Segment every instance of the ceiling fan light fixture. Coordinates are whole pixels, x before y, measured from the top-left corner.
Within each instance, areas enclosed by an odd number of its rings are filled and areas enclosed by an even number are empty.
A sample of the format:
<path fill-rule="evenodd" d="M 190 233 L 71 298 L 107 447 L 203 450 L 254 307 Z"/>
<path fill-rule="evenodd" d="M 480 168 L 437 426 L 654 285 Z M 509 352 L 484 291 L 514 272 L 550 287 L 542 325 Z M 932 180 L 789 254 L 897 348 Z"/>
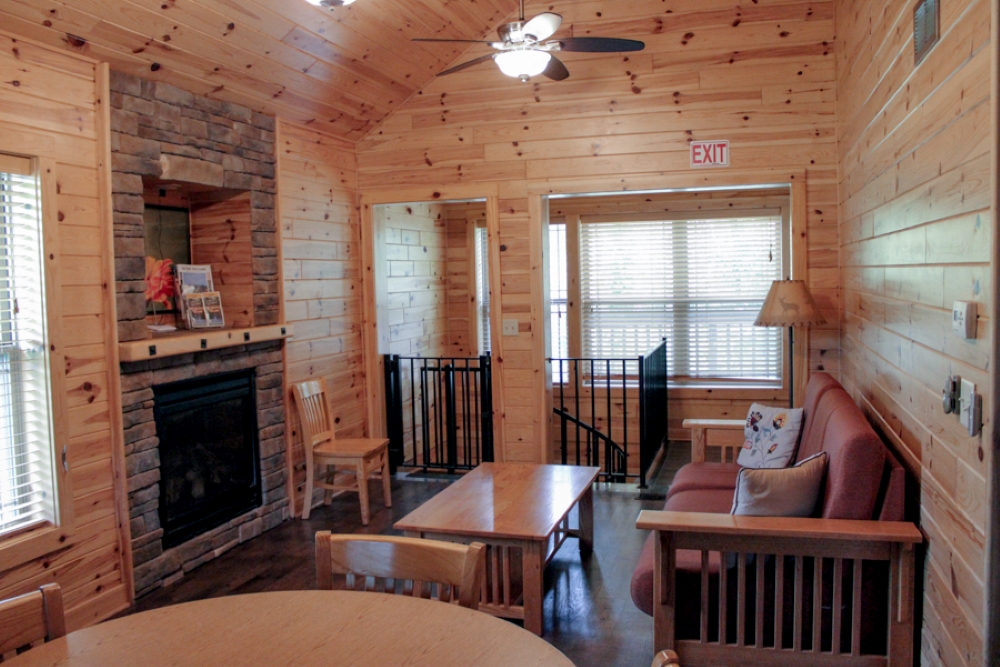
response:
<path fill-rule="evenodd" d="M 329 9 L 352 4 L 356 0 L 305 0 L 312 5 Z"/>
<path fill-rule="evenodd" d="M 551 59 L 549 52 L 532 49 L 519 49 L 501 52 L 493 56 L 496 63 L 502 72 L 509 77 L 516 78 L 526 82 L 530 77 L 539 75 L 546 69 Z"/>

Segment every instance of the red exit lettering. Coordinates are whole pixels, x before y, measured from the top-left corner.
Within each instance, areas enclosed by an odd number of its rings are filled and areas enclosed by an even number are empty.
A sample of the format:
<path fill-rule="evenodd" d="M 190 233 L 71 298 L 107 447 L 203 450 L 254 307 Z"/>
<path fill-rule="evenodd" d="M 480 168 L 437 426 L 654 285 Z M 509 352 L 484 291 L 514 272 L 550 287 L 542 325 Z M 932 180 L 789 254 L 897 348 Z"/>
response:
<path fill-rule="evenodd" d="M 720 167 L 729 166 L 729 141 L 721 140 L 723 141 L 695 141 L 690 143 L 690 160 L 692 168 L 715 167 Z"/>

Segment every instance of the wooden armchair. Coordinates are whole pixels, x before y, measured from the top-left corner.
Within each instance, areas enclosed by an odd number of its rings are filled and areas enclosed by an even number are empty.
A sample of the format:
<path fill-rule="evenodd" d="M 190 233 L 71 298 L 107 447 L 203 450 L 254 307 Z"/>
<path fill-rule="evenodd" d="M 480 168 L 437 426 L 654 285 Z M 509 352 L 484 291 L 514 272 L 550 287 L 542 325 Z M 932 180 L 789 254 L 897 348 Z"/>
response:
<path fill-rule="evenodd" d="M 734 515 L 646 510 L 641 512 L 636 527 L 656 531 L 654 583 L 654 649 L 676 651 L 685 667 L 719 664 L 786 665 L 795 664 L 910 666 L 913 654 L 913 610 L 914 546 L 923 540 L 916 526 L 904 522 L 732 516 Z M 888 599 L 880 600 L 888 609 L 888 635 L 883 651 L 862 650 L 862 620 L 872 617 L 869 607 L 884 609 L 869 595 L 871 579 L 879 577 L 870 567 L 878 563 L 888 564 Z M 693 550 L 700 554 L 701 566 L 692 595 L 683 595 L 683 610 L 678 611 L 678 550 Z M 694 621 L 696 638 L 678 638 L 677 627 L 680 614 Z"/>
<path fill-rule="evenodd" d="M 359 584 L 363 590 L 387 593 L 396 593 L 457 603 L 472 609 L 478 609 L 484 577 L 486 549 L 484 544 L 477 542 L 467 545 L 441 541 L 406 537 L 332 534 L 329 530 L 316 533 L 317 587 L 322 590 L 333 589 L 333 574 L 344 576 L 346 590 L 358 590 Z"/>
<path fill-rule="evenodd" d="M 62 595 L 60 587 L 56 584 L 45 584 L 36 591 L 9 599 L 0 601 L 0 663 L 34 646 L 66 635 Z"/>

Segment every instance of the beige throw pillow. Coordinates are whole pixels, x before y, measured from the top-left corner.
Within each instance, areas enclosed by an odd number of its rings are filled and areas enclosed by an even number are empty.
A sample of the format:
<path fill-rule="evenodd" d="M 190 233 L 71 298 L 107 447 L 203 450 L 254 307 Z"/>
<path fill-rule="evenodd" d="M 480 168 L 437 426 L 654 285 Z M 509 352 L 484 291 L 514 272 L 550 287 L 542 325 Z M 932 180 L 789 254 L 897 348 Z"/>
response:
<path fill-rule="evenodd" d="M 827 452 L 821 452 L 789 468 L 773 469 L 757 469 L 743 468 L 739 472 L 732 511 L 733 515 L 756 516 L 809 517 L 814 513 L 826 472 L 828 457 Z"/>
<path fill-rule="evenodd" d="M 745 441 L 737 461 L 743 468 L 783 468 L 789 465 L 796 451 L 803 422 L 803 409 L 778 408 L 752 403 L 745 425 Z"/>

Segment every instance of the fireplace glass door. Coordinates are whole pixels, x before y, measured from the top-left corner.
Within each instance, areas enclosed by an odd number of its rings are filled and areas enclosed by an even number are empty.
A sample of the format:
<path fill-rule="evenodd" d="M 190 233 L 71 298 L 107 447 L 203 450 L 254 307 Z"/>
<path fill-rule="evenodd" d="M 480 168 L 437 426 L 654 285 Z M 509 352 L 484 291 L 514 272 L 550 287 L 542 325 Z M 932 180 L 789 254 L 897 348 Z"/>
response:
<path fill-rule="evenodd" d="M 154 408 L 160 455 L 160 516 L 164 548 L 175 546 L 261 505 L 261 492 L 254 374 L 253 370 L 167 384 L 154 387 Z"/>

